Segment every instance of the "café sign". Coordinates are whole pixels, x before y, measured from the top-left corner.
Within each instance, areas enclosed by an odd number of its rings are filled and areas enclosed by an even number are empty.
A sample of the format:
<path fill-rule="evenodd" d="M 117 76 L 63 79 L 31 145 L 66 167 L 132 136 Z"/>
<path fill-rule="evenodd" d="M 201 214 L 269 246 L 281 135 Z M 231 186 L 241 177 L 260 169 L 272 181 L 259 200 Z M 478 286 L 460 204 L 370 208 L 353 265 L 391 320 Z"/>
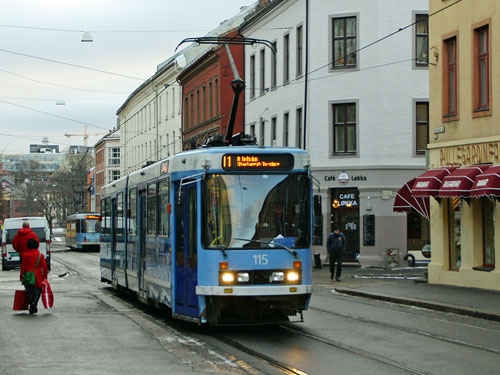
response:
<path fill-rule="evenodd" d="M 500 142 L 491 142 L 487 143 L 483 143 L 445 147 L 439 149 L 440 153 L 440 166 L 464 166 L 478 164 L 484 164 L 488 163 L 495 164 L 500 164 Z"/>

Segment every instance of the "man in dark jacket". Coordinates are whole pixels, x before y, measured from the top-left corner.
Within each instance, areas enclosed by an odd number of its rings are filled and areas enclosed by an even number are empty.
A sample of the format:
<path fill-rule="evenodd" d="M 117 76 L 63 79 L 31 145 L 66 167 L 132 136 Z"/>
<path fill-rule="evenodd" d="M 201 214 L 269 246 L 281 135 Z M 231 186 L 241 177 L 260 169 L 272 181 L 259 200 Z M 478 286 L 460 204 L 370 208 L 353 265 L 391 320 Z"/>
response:
<path fill-rule="evenodd" d="M 342 268 L 342 256 L 345 251 L 346 247 L 346 240 L 344 234 L 340 232 L 340 229 L 337 225 L 334 229 L 334 232 L 330 233 L 327 240 L 327 250 L 329 254 L 330 258 L 330 265 L 331 279 L 333 279 L 335 271 L 335 263 L 337 263 L 337 268 L 335 276 L 336 281 L 341 281 L 340 279 Z"/>
<path fill-rule="evenodd" d="M 23 254 L 28 250 L 27 246 L 28 239 L 34 239 L 39 242 L 37 235 L 31 230 L 30 225 L 28 221 L 24 221 L 22 229 L 19 229 L 13 240 L 12 245 L 14 249 L 18 252 L 22 262 Z"/>

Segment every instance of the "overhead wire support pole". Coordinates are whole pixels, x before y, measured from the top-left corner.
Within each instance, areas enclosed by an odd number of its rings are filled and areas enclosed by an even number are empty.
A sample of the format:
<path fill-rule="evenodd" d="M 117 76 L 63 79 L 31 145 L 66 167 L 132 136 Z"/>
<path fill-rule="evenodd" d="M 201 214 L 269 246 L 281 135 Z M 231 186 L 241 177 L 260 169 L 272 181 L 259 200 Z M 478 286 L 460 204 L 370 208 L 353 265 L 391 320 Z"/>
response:
<path fill-rule="evenodd" d="M 176 49 L 176 51 L 181 44 L 188 42 L 199 44 L 215 44 L 224 45 L 230 63 L 234 78 L 231 84 L 234 93 L 230 116 L 229 117 L 229 122 L 227 126 L 226 135 L 223 143 L 227 145 L 231 144 L 231 139 L 233 135 L 234 126 L 239 99 L 241 93 L 245 87 L 245 81 L 241 79 L 229 47 L 229 45 L 248 45 L 252 46 L 256 44 L 262 44 L 266 46 L 276 53 L 276 48 L 269 40 L 240 37 L 195 37 L 193 38 L 186 38 L 180 42 Z"/>

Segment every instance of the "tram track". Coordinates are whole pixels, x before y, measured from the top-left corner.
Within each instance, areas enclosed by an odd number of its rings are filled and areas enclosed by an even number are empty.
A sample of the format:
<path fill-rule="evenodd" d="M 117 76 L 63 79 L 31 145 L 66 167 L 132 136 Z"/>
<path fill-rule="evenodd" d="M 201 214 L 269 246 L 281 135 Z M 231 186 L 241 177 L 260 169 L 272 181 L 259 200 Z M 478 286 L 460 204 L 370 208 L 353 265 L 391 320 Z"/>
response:
<path fill-rule="evenodd" d="M 308 373 L 251 348 L 248 346 L 234 339 L 213 331 L 215 329 L 210 329 L 209 335 L 212 340 L 212 345 L 218 346 L 217 342 L 221 343 L 225 346 L 232 348 L 261 363 L 283 374 L 290 375 L 308 375 Z M 427 372 L 413 368 L 403 363 L 357 348 L 312 334 L 303 331 L 292 327 L 288 325 L 276 325 L 281 329 L 293 334 L 302 336 L 328 346 L 347 351 L 355 355 L 386 365 L 403 370 L 406 372 L 414 374 L 427 374 Z M 57 261 L 74 272 L 84 275 L 89 278 L 100 283 L 100 279 L 88 272 L 66 261 L 62 261 L 58 259 Z M 175 322 L 166 321 L 164 317 L 158 317 L 154 314 L 150 312 L 146 312 L 152 319 L 170 326 L 176 329 L 180 329 Z M 189 332 L 198 338 L 203 339 L 203 335 L 191 331 Z M 136 305 L 136 308 L 140 309 L 140 307 Z M 255 368 L 261 367 L 253 365 Z M 143 312 L 147 309 L 141 309 Z"/>
<path fill-rule="evenodd" d="M 188 331 L 191 336 L 223 351 L 239 358 L 245 358 L 245 363 L 250 364 L 249 368 L 239 367 L 243 372 L 250 374 L 268 374 L 307 375 L 308 373 L 282 361 L 273 358 L 264 351 L 247 344 L 242 340 L 235 339 L 210 326 L 207 331 L 201 332 L 191 326 L 187 328 L 182 322 L 172 320 L 138 303 L 133 303 L 134 307 L 146 314 L 152 320 L 166 325 L 180 331 Z M 318 335 L 304 331 L 302 328 L 294 327 L 290 324 L 280 324 L 275 327 L 287 332 L 286 335 L 297 335 L 323 345 L 348 352 L 356 356 L 413 374 L 427 374 L 428 372 L 363 349 L 347 345 L 341 342 L 322 337 Z M 356 321 L 366 324 L 378 325 L 386 328 L 404 331 L 447 342 L 475 349 L 488 351 L 495 354 L 500 354 L 500 350 L 484 347 L 418 330 L 386 322 L 379 322 L 368 318 L 335 312 L 310 306 L 310 310 L 314 310 L 318 312 Z M 73 272 L 84 275 L 88 282 L 101 283 L 100 278 L 70 262 L 58 260 L 56 261 L 63 265 Z M 290 336 L 290 341 L 297 342 Z M 234 349 L 233 354 L 228 348 Z"/>
<path fill-rule="evenodd" d="M 450 338 L 428 332 L 386 322 L 382 322 L 358 316 L 351 315 L 339 313 L 323 309 L 310 306 L 308 309 L 318 311 L 323 313 L 348 319 L 358 321 L 363 323 L 370 324 L 401 331 L 419 335 L 441 341 L 458 345 L 465 347 L 470 348 L 486 351 L 496 354 L 500 354 L 500 350 L 498 349 L 483 346 L 470 343 L 460 340 Z"/>

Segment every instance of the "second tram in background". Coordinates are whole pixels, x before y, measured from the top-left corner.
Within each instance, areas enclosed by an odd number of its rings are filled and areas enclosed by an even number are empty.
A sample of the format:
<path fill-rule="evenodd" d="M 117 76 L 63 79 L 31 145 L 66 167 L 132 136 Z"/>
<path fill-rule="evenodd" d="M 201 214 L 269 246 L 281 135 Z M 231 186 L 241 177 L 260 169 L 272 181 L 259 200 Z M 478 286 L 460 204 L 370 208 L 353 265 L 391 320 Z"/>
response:
<path fill-rule="evenodd" d="M 98 213 L 80 213 L 71 215 L 66 218 L 66 246 L 67 246 L 73 249 L 80 250 L 99 251 L 100 247 L 100 217 Z"/>
<path fill-rule="evenodd" d="M 101 278 L 115 287 L 135 292 L 143 302 L 164 304 L 172 310 L 172 317 L 204 324 L 244 324 L 288 321 L 292 317 L 301 319 L 303 310 L 307 309 L 312 292 L 311 197 L 312 192 L 308 152 L 292 148 L 269 148 L 245 146 L 206 148 L 181 153 L 146 167 L 103 187 L 101 198 L 102 232 L 101 255 Z"/>

